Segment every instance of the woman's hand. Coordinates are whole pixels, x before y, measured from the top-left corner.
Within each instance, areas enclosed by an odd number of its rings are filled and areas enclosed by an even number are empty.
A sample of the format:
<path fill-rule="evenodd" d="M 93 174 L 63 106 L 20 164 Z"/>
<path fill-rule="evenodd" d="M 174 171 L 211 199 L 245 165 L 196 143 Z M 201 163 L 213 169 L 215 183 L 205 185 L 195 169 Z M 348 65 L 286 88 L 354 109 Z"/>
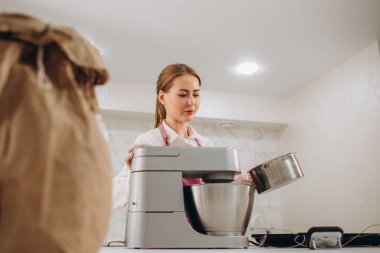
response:
<path fill-rule="evenodd" d="M 145 146 L 144 145 L 138 144 L 134 144 L 128 149 L 128 153 L 125 159 L 125 163 L 126 163 L 129 169 L 131 169 L 131 165 L 133 157 L 133 152 L 136 148 L 141 147 Z"/>
<path fill-rule="evenodd" d="M 248 173 L 244 172 L 242 172 L 242 173 L 236 176 L 234 181 L 233 182 L 237 184 L 253 184 L 252 178 L 251 177 Z"/>

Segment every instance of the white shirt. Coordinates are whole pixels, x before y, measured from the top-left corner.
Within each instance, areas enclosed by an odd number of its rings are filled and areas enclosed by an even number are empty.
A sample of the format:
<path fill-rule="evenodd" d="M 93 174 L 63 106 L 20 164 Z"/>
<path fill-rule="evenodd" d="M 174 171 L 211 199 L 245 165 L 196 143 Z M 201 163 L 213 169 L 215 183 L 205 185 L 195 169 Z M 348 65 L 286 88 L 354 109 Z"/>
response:
<path fill-rule="evenodd" d="M 130 169 L 125 165 L 119 175 L 116 176 L 113 180 L 113 190 L 112 195 L 113 209 L 120 211 L 127 212 L 127 205 L 129 194 L 129 187 Z M 168 140 L 169 146 L 191 146 L 198 147 L 196 140 L 197 137 L 203 147 L 212 147 L 213 143 L 207 138 L 199 134 L 189 125 L 188 132 L 190 136 L 186 139 L 180 136 L 169 126 L 163 120 L 163 125 L 168 135 Z M 140 135 L 136 138 L 135 144 L 139 145 L 152 146 L 165 146 L 165 143 L 161 134 L 159 128 L 155 128 L 144 133 Z"/>
<path fill-rule="evenodd" d="M 197 143 L 194 139 L 198 138 L 203 147 L 212 147 L 213 143 L 207 138 L 197 133 L 194 128 L 189 125 L 188 128 L 189 137 L 186 139 L 178 135 L 171 127 L 167 125 L 165 121 L 163 121 L 163 125 L 169 137 L 168 141 L 170 146 L 193 146 L 198 147 Z M 165 146 L 165 143 L 160 132 L 159 128 L 155 128 L 144 133 L 138 136 L 134 144 L 149 146 Z"/>

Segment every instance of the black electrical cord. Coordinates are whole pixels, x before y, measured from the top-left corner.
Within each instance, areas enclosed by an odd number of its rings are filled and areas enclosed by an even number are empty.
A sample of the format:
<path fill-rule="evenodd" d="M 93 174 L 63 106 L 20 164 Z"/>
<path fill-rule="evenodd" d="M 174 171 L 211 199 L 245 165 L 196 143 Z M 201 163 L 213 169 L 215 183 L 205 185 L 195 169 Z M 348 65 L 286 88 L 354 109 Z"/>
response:
<path fill-rule="evenodd" d="M 249 240 L 250 245 L 260 246 L 260 244 L 256 242 Z"/>

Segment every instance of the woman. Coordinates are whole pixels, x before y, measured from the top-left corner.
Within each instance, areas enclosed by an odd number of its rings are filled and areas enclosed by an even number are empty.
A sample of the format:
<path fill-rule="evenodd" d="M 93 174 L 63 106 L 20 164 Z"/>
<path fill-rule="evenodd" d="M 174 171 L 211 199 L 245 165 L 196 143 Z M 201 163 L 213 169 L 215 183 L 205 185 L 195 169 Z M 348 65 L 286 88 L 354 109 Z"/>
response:
<path fill-rule="evenodd" d="M 136 147 L 143 146 L 183 146 L 206 147 L 212 147 L 213 145 L 209 139 L 197 133 L 189 124 L 193 119 L 200 106 L 200 92 L 201 80 L 197 73 L 190 67 L 184 64 L 171 64 L 164 68 L 158 77 L 156 91 L 157 95 L 155 117 L 155 128 L 144 133 L 138 136 L 134 145 L 129 148 L 126 160 L 127 166 L 124 167 L 122 172 L 114 179 L 114 209 L 124 209 L 128 198 L 128 179 L 130 167 L 133 156 L 133 151 Z M 252 183 L 250 178 L 246 173 L 238 175 L 235 179 L 234 183 Z M 183 179 L 183 184 L 188 185 L 202 183 L 201 178 L 193 178 L 189 179 Z"/>

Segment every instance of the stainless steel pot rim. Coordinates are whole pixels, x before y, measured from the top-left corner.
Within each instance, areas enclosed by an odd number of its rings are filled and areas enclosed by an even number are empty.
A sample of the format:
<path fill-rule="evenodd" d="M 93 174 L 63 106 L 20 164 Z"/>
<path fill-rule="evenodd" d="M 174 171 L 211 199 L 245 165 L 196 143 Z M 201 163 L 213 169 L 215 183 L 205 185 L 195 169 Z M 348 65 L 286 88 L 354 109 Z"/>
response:
<path fill-rule="evenodd" d="M 276 160 L 282 159 L 287 156 L 291 155 L 295 155 L 295 152 L 292 152 L 282 155 L 276 157 L 262 163 L 254 167 L 252 170 L 255 169 L 259 167 L 261 167 L 266 164 L 270 163 Z"/>

